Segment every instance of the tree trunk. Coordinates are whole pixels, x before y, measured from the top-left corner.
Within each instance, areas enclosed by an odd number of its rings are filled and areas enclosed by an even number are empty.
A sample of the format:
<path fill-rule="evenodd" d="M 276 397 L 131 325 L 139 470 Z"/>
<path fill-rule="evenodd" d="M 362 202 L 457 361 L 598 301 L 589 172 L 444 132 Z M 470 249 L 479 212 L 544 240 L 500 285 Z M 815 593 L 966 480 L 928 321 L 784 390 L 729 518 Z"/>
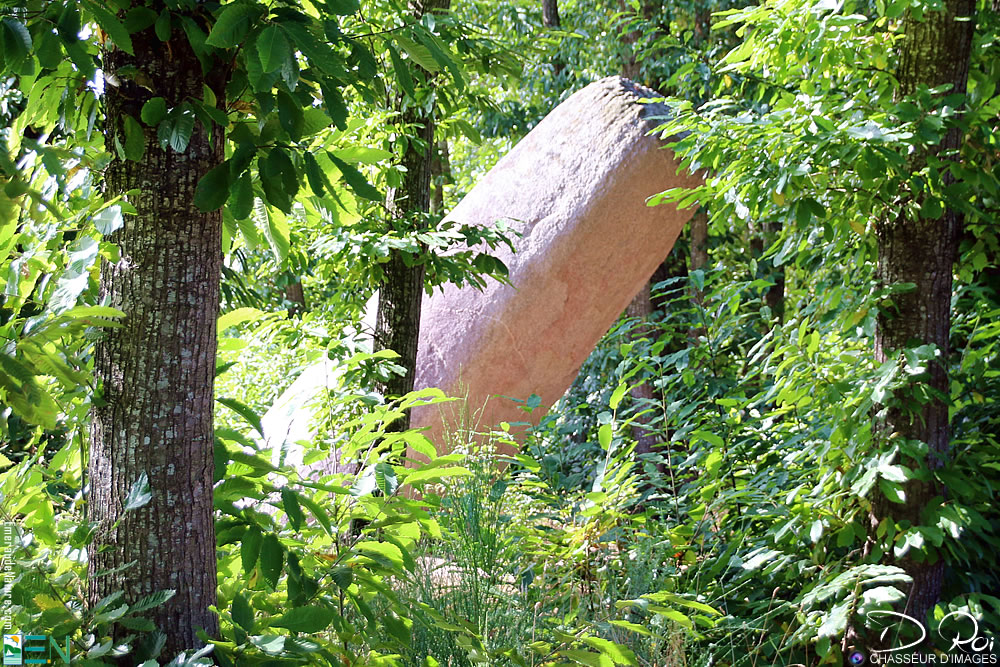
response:
<path fill-rule="evenodd" d="M 289 316 L 298 317 L 305 313 L 307 308 L 303 286 L 300 279 L 296 276 L 288 275 L 288 281 L 282 289 L 284 299 L 292 305 L 288 309 Z"/>
<path fill-rule="evenodd" d="M 558 0 L 542 0 L 543 26 L 550 28 L 561 28 L 561 22 L 558 10 Z M 565 64 L 557 53 L 552 60 L 553 71 L 557 78 L 565 69 Z"/>
<path fill-rule="evenodd" d="M 625 310 L 625 315 L 629 318 L 634 318 L 638 321 L 631 330 L 628 337 L 632 342 L 644 338 L 648 338 L 651 334 L 648 322 L 653 310 L 650 295 L 650 284 L 648 281 Z M 654 453 L 656 444 L 660 439 L 649 423 L 653 420 L 653 413 L 636 417 L 632 427 L 632 434 L 636 442 L 635 455 Z M 649 408 L 649 404 L 654 398 L 653 388 L 649 382 L 642 382 L 631 388 L 630 393 L 637 411 L 642 411 Z"/>
<path fill-rule="evenodd" d="M 89 551 L 88 601 L 91 605 L 112 592 L 124 590 L 127 603 L 159 590 L 174 589 L 176 596 L 146 613 L 166 636 L 164 657 L 198 646 L 197 629 L 218 637 L 218 619 L 208 606 L 216 604 L 216 560 L 212 497 L 213 471 L 213 395 L 221 254 L 221 211 L 203 213 L 192 202 L 199 177 L 224 160 L 222 130 L 215 127 L 213 143 L 199 124 L 184 154 L 160 149 L 155 129 L 145 128 L 145 156 L 139 162 L 115 159 L 106 172 L 107 196 L 140 190 L 127 198 L 137 209 L 109 239 L 121 248 L 120 262 L 102 264 L 100 288 L 109 305 L 125 312 L 121 328 L 112 329 L 96 344 L 95 373 L 99 388 L 91 432 L 89 518 L 101 523 Z M 114 151 L 115 136 L 124 144 L 126 118 L 139 119 L 142 106 L 150 97 L 163 96 L 171 107 L 191 98 L 201 99 L 206 78 L 186 39 L 172 40 L 169 49 L 149 30 L 133 35 L 135 57 L 118 50 L 105 54 L 106 80 L 119 82 L 106 88 L 107 144 Z M 142 507 L 123 514 L 125 499 L 141 475 L 147 475 L 152 499 Z M 113 76 L 124 67 L 140 67 L 156 92 L 136 85 L 129 76 Z M 221 101 L 224 86 L 212 86 Z M 113 576 L 99 573 L 120 568 Z"/>
<path fill-rule="evenodd" d="M 692 218 L 690 222 L 690 271 L 704 270 L 708 262 L 708 215 L 703 211 L 698 211 Z M 698 305 L 702 304 L 704 296 L 703 291 L 692 287 L 691 296 Z"/>
<path fill-rule="evenodd" d="M 558 0 L 542 0 L 543 22 L 543 26 L 560 28 L 561 24 L 558 9 Z"/>
<path fill-rule="evenodd" d="M 374 350 L 391 349 L 401 356 L 396 362 L 406 370 L 402 376 L 393 376 L 378 387 L 386 397 L 397 397 L 412 391 L 414 386 L 421 306 L 424 282 L 424 265 L 415 263 L 404 253 L 393 250 L 384 268 L 384 277 L 380 288 L 374 338 Z M 390 219 L 389 224 L 397 230 L 407 230 L 418 218 L 413 214 L 428 213 L 430 205 L 430 190 L 434 141 L 434 123 L 433 112 L 426 113 L 412 105 L 401 113 L 401 126 L 414 128 L 400 163 L 406 169 L 402 185 L 387 192 L 387 207 Z M 426 0 L 411 5 L 418 20 L 425 12 L 437 9 L 447 10 L 451 0 Z M 405 430 L 409 425 L 409 414 L 392 425 L 392 429 Z"/>
<path fill-rule="evenodd" d="M 444 215 L 444 185 L 451 182 L 451 170 L 448 143 L 446 139 L 439 139 L 436 144 L 436 149 L 431 165 L 431 174 L 433 190 L 430 201 L 430 213 L 437 215 Z"/>
<path fill-rule="evenodd" d="M 784 320 L 784 313 L 785 275 L 783 267 L 776 266 L 769 259 L 769 277 L 774 281 L 774 285 L 768 289 L 765 295 L 765 300 L 770 310 L 772 318 L 776 318 L 779 324 Z M 778 222 L 764 223 L 764 233 L 767 244 L 772 245 L 781 233 L 782 223 Z"/>
<path fill-rule="evenodd" d="M 882 361 L 896 357 L 901 349 L 918 344 L 933 344 L 940 352 L 939 362 L 931 364 L 927 376 L 913 379 L 896 393 L 893 406 L 876 423 L 876 432 L 884 439 L 918 440 L 928 445 L 928 455 L 919 462 L 904 456 L 904 463 L 915 468 L 938 469 L 949 456 L 950 431 L 947 401 L 934 398 L 921 404 L 913 400 L 914 393 L 926 393 L 926 388 L 947 397 L 949 390 L 947 373 L 953 264 L 956 258 L 958 234 L 962 223 L 960 215 L 948 209 L 939 220 L 910 217 L 905 209 L 893 217 L 879 221 L 877 229 L 878 253 L 877 277 L 883 286 L 912 282 L 914 290 L 892 296 L 892 305 L 879 310 L 875 340 L 877 360 Z M 927 12 L 922 22 L 907 14 L 903 23 L 904 35 L 897 74 L 900 99 L 913 93 L 922 83 L 932 87 L 953 83 L 952 92 L 965 93 L 974 23 L 961 17 L 972 17 L 974 6 L 972 0 L 946 0 L 942 12 Z M 943 554 L 938 553 L 932 564 L 923 553 L 918 561 L 912 553 L 897 561 L 913 579 L 905 612 L 923 621 L 940 596 L 944 571 Z M 884 518 L 922 525 L 922 514 L 931 499 L 945 492 L 936 482 L 911 480 L 905 484 L 905 502 L 891 503 L 879 492 L 873 498 L 872 532 Z M 919 171 L 932 151 L 939 154 L 959 148 L 961 133 L 953 128 L 938 146 L 931 146 L 911 157 L 911 171 Z M 885 562 L 893 562 L 892 551 L 881 555 Z"/>

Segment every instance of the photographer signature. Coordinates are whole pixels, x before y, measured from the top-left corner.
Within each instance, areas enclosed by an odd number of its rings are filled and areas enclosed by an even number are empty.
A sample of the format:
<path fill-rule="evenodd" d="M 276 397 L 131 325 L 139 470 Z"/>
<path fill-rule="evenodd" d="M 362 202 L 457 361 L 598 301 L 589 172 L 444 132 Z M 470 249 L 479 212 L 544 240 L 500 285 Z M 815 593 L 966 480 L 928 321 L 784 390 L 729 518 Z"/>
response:
<path fill-rule="evenodd" d="M 964 611 L 952 611 L 944 616 L 938 625 L 937 633 L 943 640 L 952 642 L 948 651 L 959 649 L 964 652 L 970 652 L 977 653 L 993 649 L 995 639 L 992 635 L 984 634 L 980 636 L 978 623 L 974 616 Z M 892 616 L 900 618 L 902 622 L 913 623 L 920 631 L 920 637 L 907 645 L 886 649 L 870 651 L 874 653 L 887 653 L 906 650 L 918 646 L 929 636 L 927 630 L 921 622 L 907 614 L 891 611 L 875 610 L 867 614 L 870 621 L 876 616 Z M 972 631 L 967 637 L 958 629 L 953 636 L 947 636 L 945 630 L 946 622 L 950 619 L 956 620 L 967 619 L 972 625 Z M 884 641 L 891 627 L 885 627 L 880 636 L 880 640 Z"/>

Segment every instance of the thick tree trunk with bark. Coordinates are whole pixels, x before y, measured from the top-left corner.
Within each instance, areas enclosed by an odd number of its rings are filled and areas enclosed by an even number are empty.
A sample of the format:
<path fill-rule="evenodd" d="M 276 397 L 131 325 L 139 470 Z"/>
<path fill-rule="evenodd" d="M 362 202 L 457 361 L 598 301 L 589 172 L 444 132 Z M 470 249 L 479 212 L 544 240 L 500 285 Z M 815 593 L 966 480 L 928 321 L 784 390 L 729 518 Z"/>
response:
<path fill-rule="evenodd" d="M 216 562 L 212 496 L 213 472 L 213 391 L 221 261 L 221 211 L 203 213 L 192 202 L 199 177 L 224 160 L 221 128 L 215 128 L 213 143 L 199 124 L 184 154 L 160 149 L 154 128 L 145 129 L 145 156 L 139 162 L 116 159 L 109 167 L 105 178 L 109 197 L 137 189 L 129 198 L 138 214 L 125 216 L 124 226 L 108 239 L 121 247 L 121 261 L 101 265 L 101 292 L 110 305 L 125 312 L 121 328 L 111 329 L 95 348 L 95 374 L 99 384 L 91 431 L 89 517 L 100 524 L 89 552 L 88 600 L 91 605 L 112 592 L 123 590 L 126 603 L 167 588 L 177 592 L 170 601 L 147 612 L 166 637 L 164 658 L 198 645 L 197 629 L 218 636 L 218 618 L 208 608 L 216 603 Z M 109 82 L 122 67 L 133 66 L 147 74 L 155 93 L 134 83 L 129 76 L 116 77 L 119 85 L 107 87 L 107 146 L 114 147 L 116 135 L 123 145 L 125 119 L 138 119 L 145 100 L 162 95 L 171 107 L 189 98 L 201 99 L 206 78 L 186 39 L 173 39 L 167 48 L 150 30 L 133 35 L 135 57 L 116 51 L 106 54 L 105 67 Z M 141 475 L 147 475 L 152 499 L 140 509 L 122 513 L 126 497 Z M 218 97 L 222 99 L 222 85 L 215 86 Z"/>
<path fill-rule="evenodd" d="M 912 283 L 915 289 L 892 296 L 892 303 L 879 310 L 876 333 L 876 355 L 879 362 L 899 356 L 901 348 L 930 343 L 940 351 L 939 363 L 932 363 L 926 376 L 912 380 L 894 395 L 894 404 L 876 424 L 876 431 L 883 439 L 918 440 L 928 445 L 928 456 L 919 462 L 903 456 L 904 464 L 935 470 L 949 457 L 950 428 L 947 403 L 934 397 L 922 403 L 913 400 L 914 393 L 936 392 L 945 397 L 949 392 L 947 372 L 953 268 L 962 218 L 948 209 L 940 219 L 925 219 L 902 210 L 894 217 L 879 221 L 877 232 L 879 257 L 877 272 L 882 286 Z M 922 22 L 907 14 L 897 74 L 900 99 L 913 93 L 922 83 L 932 87 L 952 83 L 952 92 L 965 93 L 974 25 L 970 19 L 975 8 L 972 0 L 945 0 L 943 12 L 927 12 Z M 891 552 L 883 555 L 883 560 L 901 565 L 913 579 L 905 612 L 922 620 L 939 599 L 945 571 L 940 553 L 932 564 L 923 552 L 918 559 L 912 553 L 895 562 Z M 930 499 L 947 491 L 934 482 L 912 480 L 905 484 L 905 501 L 900 504 L 890 502 L 879 492 L 873 499 L 872 530 L 887 517 L 919 526 Z M 912 171 L 921 169 L 931 151 L 940 155 L 959 148 L 961 133 L 952 129 L 940 144 L 910 157 Z"/>
<path fill-rule="evenodd" d="M 391 378 L 378 388 L 388 397 L 397 397 L 412 391 L 414 386 L 424 274 L 424 265 L 412 262 L 403 252 L 392 251 L 388 261 L 383 267 L 384 277 L 380 288 L 374 339 L 375 350 L 390 349 L 401 355 L 396 362 L 405 369 L 405 374 Z M 399 163 L 406 169 L 402 186 L 388 189 L 387 206 L 391 225 L 396 229 L 406 229 L 415 222 L 414 214 L 426 213 L 430 210 L 432 163 L 434 148 L 434 112 L 426 113 L 412 106 L 403 111 L 400 122 L 404 127 L 412 129 L 406 150 Z M 418 20 L 427 11 L 448 9 L 451 0 L 426 0 L 411 5 Z M 404 430 L 409 427 L 409 414 L 393 424 L 393 429 Z"/>

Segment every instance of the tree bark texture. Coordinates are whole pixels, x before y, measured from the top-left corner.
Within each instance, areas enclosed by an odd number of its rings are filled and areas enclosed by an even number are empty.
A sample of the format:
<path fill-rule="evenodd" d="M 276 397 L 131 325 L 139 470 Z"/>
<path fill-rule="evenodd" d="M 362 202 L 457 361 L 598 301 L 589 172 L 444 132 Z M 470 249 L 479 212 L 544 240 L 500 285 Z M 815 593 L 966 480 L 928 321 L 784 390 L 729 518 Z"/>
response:
<path fill-rule="evenodd" d="M 164 657 L 198 646 L 197 629 L 218 636 L 218 619 L 208 608 L 216 603 L 216 559 L 212 496 L 213 474 L 213 391 L 221 261 L 221 210 L 206 214 L 195 207 L 192 200 L 198 179 L 224 160 L 222 130 L 216 127 L 212 143 L 203 127 L 198 124 L 184 153 L 160 149 L 154 128 L 145 127 L 145 153 L 142 161 L 114 160 L 105 174 L 108 197 L 139 190 L 127 198 L 137 209 L 109 239 L 120 246 L 121 260 L 102 263 L 100 289 L 108 304 L 125 312 L 121 328 L 111 329 L 95 348 L 95 374 L 100 386 L 91 429 L 89 517 L 100 524 L 89 552 L 89 604 L 122 589 L 127 603 L 159 590 L 174 589 L 176 596 L 147 613 L 166 636 Z M 163 96 L 170 108 L 190 98 L 201 99 L 207 78 L 184 36 L 163 44 L 150 29 L 133 35 L 134 57 L 119 50 L 107 53 L 104 66 L 108 81 L 119 80 L 107 88 L 106 145 L 114 152 L 115 136 L 124 145 L 126 118 L 139 119 L 142 106 L 150 97 Z M 152 498 L 144 507 L 123 514 L 125 499 L 142 474 L 147 475 Z M 131 75 L 115 76 L 123 67 L 136 67 L 147 76 L 153 91 L 134 83 Z M 212 85 L 221 100 L 223 85 Z"/>
<path fill-rule="evenodd" d="M 451 170 L 448 143 L 446 139 L 439 139 L 436 143 L 436 148 L 431 165 L 432 191 L 429 210 L 433 214 L 444 215 L 444 185 L 451 182 Z"/>
<path fill-rule="evenodd" d="M 542 0 L 543 26 L 557 29 L 561 27 L 561 22 L 558 9 L 558 0 Z M 554 75 L 558 78 L 565 69 L 566 66 L 558 51 L 551 61 Z"/>
<path fill-rule="evenodd" d="M 650 294 L 651 285 L 648 281 L 635 297 L 626 309 L 625 313 L 626 317 L 635 319 L 636 323 L 629 332 L 628 338 L 633 341 L 651 337 L 652 333 L 648 323 L 653 310 Z M 654 453 L 656 444 L 660 439 L 654 428 L 650 424 L 653 420 L 653 413 L 638 416 L 632 424 L 632 435 L 636 442 L 635 455 Z M 643 381 L 630 388 L 630 395 L 636 411 L 647 410 L 655 396 L 651 383 Z"/>
<path fill-rule="evenodd" d="M 933 344 L 941 353 L 938 363 L 931 364 L 927 378 L 916 378 L 898 391 L 893 404 L 876 424 L 876 431 L 882 438 L 916 440 L 928 444 L 929 452 L 924 461 L 903 460 L 907 465 L 937 469 L 949 458 L 950 427 L 947 402 L 935 398 L 920 405 L 911 398 L 921 384 L 947 397 L 949 390 L 946 366 L 949 355 L 950 309 L 953 265 L 957 254 L 957 241 L 962 222 L 957 213 L 948 209 L 939 220 L 911 217 L 906 210 L 877 224 L 878 257 L 877 275 L 882 286 L 913 282 L 914 290 L 892 296 L 892 303 L 879 310 L 876 332 L 876 357 L 880 362 L 896 357 L 901 349 L 918 344 Z M 972 0 L 946 0 L 942 12 L 927 12 L 922 22 L 908 14 L 904 19 L 904 33 L 897 73 L 900 99 L 913 93 L 922 83 L 932 87 L 953 83 L 952 92 L 965 93 L 970 58 L 974 7 Z M 923 552 L 919 561 L 910 554 L 895 562 L 890 552 L 882 558 L 902 566 L 913 579 L 906 608 L 908 614 L 922 620 L 939 599 L 944 575 L 944 562 L 939 554 L 932 564 Z M 935 482 L 911 480 L 905 484 L 906 499 L 903 504 L 891 503 L 879 492 L 873 497 L 872 531 L 886 517 L 919 525 L 930 500 L 946 491 Z M 931 146 L 911 157 L 911 171 L 920 170 L 931 151 L 939 155 L 959 148 L 961 133 L 953 128 L 938 146 Z"/>
<path fill-rule="evenodd" d="M 557 28 L 561 26 L 558 8 L 558 0 L 542 0 L 543 24 L 544 26 Z"/>
<path fill-rule="evenodd" d="M 708 215 L 703 211 L 698 211 L 692 218 L 690 222 L 690 271 L 704 270 L 708 262 Z M 702 304 L 704 297 L 704 291 L 691 286 L 691 297 L 698 305 Z"/>
<path fill-rule="evenodd" d="M 414 386 L 421 308 L 425 271 L 422 263 L 411 261 L 404 253 L 393 250 L 383 268 L 384 276 L 380 288 L 374 339 L 375 350 L 390 349 L 400 355 L 397 363 L 405 369 L 405 374 L 392 377 L 378 388 L 388 397 L 397 397 L 412 391 Z M 401 231 L 414 223 L 414 214 L 426 213 L 430 210 L 432 165 L 434 146 L 434 112 L 424 113 L 418 107 L 411 106 L 402 111 L 400 122 L 403 127 L 414 128 L 407 144 L 407 148 L 400 161 L 405 170 L 402 186 L 387 191 L 387 206 L 390 226 Z M 448 9 L 451 0 L 425 0 L 411 5 L 417 20 L 428 11 Z M 404 430 L 409 427 L 409 415 L 393 424 L 393 429 Z"/>

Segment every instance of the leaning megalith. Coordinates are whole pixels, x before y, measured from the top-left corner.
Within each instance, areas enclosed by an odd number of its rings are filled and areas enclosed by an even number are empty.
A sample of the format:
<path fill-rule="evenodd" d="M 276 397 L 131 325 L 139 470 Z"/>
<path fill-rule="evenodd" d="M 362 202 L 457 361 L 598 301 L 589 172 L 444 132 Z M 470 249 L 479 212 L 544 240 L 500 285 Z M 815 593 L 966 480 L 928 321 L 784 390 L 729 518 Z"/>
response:
<path fill-rule="evenodd" d="M 648 134 L 667 110 L 661 105 L 645 105 L 639 101 L 656 93 L 617 76 L 600 80 L 575 93 L 543 119 L 510 153 L 500 160 L 447 217 L 460 223 L 486 225 L 503 218 L 522 236 L 515 240 L 516 254 L 506 250 L 495 253 L 508 267 L 511 286 L 492 283 L 482 291 L 450 285 L 424 300 L 418 350 L 416 388 L 437 387 L 465 401 L 417 409 L 411 424 L 430 428 L 430 438 L 442 449 L 448 446 L 443 430 L 476 422 L 485 428 L 501 422 L 535 421 L 567 390 L 589 353 L 671 249 L 693 209 L 682 211 L 672 205 L 646 206 L 648 197 L 672 187 L 696 185 L 696 177 L 678 172 L 678 162 L 660 139 Z M 528 416 L 509 397 L 525 399 L 534 393 L 541 398 L 541 407 Z"/>

